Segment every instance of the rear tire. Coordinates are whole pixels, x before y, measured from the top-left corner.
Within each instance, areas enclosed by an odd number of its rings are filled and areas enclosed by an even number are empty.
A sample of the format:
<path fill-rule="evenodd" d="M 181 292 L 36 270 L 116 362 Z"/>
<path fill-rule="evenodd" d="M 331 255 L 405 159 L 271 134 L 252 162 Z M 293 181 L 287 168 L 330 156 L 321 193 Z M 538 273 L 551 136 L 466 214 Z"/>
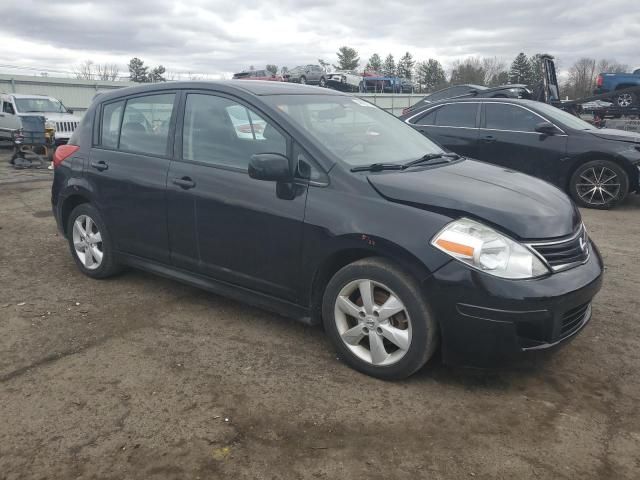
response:
<path fill-rule="evenodd" d="M 605 210 L 610 209 L 625 199 L 629 191 L 629 177 L 622 167 L 614 162 L 607 160 L 594 160 L 581 165 L 576 170 L 571 177 L 569 187 L 570 193 L 576 204 L 582 207 Z"/>
<path fill-rule="evenodd" d="M 636 93 L 624 93 L 618 94 L 614 97 L 613 102 L 616 106 L 622 108 L 629 108 L 638 105 L 638 97 Z"/>
<path fill-rule="evenodd" d="M 424 366 L 434 353 L 438 342 L 438 327 L 418 283 L 407 273 L 391 261 L 376 256 L 357 261 L 342 268 L 330 280 L 324 292 L 322 310 L 324 327 L 339 355 L 349 366 L 365 374 L 387 380 L 405 378 Z"/>
<path fill-rule="evenodd" d="M 321 77 L 321 78 L 319 82 L 319 86 L 322 87 L 326 87 L 326 82 L 325 77 Z"/>
<path fill-rule="evenodd" d="M 98 210 L 88 202 L 75 207 L 69 216 L 66 233 L 71 253 L 77 266 L 80 271 L 91 278 L 100 279 L 112 276 L 121 271 L 121 266 L 116 262 L 111 238 L 104 222 Z"/>

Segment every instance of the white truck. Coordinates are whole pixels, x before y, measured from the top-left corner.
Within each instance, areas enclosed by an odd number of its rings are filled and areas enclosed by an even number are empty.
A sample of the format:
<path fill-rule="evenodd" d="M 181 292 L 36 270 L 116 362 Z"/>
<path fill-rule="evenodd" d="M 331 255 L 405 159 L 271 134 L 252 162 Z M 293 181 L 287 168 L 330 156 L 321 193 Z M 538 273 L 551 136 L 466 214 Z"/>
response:
<path fill-rule="evenodd" d="M 21 127 L 21 116 L 45 116 L 45 127 L 50 128 L 55 128 L 55 145 L 66 144 L 79 123 L 79 119 L 57 99 L 43 95 L 9 93 L 11 94 L 1 93 L 0 98 L 0 141 L 11 141 L 13 131 Z"/>

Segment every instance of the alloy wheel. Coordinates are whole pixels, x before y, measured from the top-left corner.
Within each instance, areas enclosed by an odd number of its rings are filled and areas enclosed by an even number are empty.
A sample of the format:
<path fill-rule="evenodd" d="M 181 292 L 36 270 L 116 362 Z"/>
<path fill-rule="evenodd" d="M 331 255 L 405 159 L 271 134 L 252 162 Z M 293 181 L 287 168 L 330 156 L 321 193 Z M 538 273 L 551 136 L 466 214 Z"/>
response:
<path fill-rule="evenodd" d="M 95 222 L 88 215 L 79 215 L 74 222 L 72 234 L 75 253 L 86 269 L 93 270 L 99 268 L 102 263 L 104 254 L 101 234 Z"/>
<path fill-rule="evenodd" d="M 411 321 L 406 307 L 399 297 L 384 284 L 367 279 L 358 279 L 350 282 L 342 288 L 335 301 L 334 314 L 337 330 L 342 340 L 352 353 L 367 363 L 377 366 L 384 366 L 394 364 L 404 357 L 411 344 Z"/>
<path fill-rule="evenodd" d="M 631 106 L 633 103 L 633 96 L 629 93 L 623 93 L 625 94 L 620 94 L 617 98 L 617 102 L 619 106 L 625 108 Z"/>
<path fill-rule="evenodd" d="M 306 85 L 306 79 L 303 75 L 303 77 L 300 77 L 300 84 L 304 85 L 305 83 Z"/>
<path fill-rule="evenodd" d="M 616 200 L 620 194 L 621 186 L 618 176 L 615 172 L 607 167 L 602 166 L 589 168 L 580 174 L 579 181 L 576 185 L 578 196 L 586 203 L 592 205 L 606 205 L 611 202 Z"/>

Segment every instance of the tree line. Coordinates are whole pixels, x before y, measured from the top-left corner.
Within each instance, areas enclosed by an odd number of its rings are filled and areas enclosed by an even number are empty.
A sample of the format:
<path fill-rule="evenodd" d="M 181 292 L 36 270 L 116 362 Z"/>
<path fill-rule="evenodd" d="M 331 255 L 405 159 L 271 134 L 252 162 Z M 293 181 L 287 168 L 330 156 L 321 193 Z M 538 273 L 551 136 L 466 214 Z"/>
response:
<path fill-rule="evenodd" d="M 432 58 L 422 61 L 416 61 L 411 53 L 407 52 L 396 61 L 394 55 L 389 52 L 384 59 L 377 53 L 372 54 L 363 66 L 364 70 L 377 72 L 386 76 L 396 76 L 412 80 L 416 87 L 417 92 L 426 93 L 450 86 L 462 84 L 474 84 L 490 86 L 509 84 L 524 84 L 533 87 L 541 81 L 541 54 L 527 55 L 523 52 L 519 53 L 508 66 L 503 59 L 496 57 L 470 57 L 455 61 L 446 72 L 439 60 Z M 601 72 L 623 73 L 629 70 L 628 65 L 605 59 L 598 60 L 586 57 L 578 60 L 568 69 L 568 74 L 561 87 L 561 94 L 573 99 L 590 95 L 595 87 L 597 74 Z M 162 82 L 175 79 L 175 75 L 167 73 L 165 67 L 161 65 L 152 68 L 145 65 L 143 60 L 135 57 L 128 62 L 129 80 L 138 83 Z M 109 80 L 114 81 L 119 79 L 118 67 L 114 64 L 97 64 L 87 59 L 74 69 L 76 78 L 96 80 Z M 341 46 L 336 53 L 337 62 L 333 64 L 322 59 L 318 59 L 318 63 L 327 71 L 332 67 L 337 70 L 357 70 L 363 65 L 356 49 L 348 46 Z M 264 69 L 275 75 L 279 72 L 283 74 L 287 72 L 287 68 L 268 63 Z M 200 76 L 188 74 L 189 80 L 198 80 Z"/>

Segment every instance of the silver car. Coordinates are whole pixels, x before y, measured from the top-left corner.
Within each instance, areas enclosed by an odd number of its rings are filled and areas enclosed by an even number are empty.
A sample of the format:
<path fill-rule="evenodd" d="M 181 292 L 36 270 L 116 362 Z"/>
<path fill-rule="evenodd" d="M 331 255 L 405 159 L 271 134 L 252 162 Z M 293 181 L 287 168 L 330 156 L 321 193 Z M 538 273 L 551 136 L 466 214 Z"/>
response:
<path fill-rule="evenodd" d="M 298 66 L 290 70 L 283 75 L 284 81 L 303 84 L 318 85 L 322 87 L 326 86 L 326 74 L 323 68 L 318 65 L 308 65 L 304 66 Z"/>

